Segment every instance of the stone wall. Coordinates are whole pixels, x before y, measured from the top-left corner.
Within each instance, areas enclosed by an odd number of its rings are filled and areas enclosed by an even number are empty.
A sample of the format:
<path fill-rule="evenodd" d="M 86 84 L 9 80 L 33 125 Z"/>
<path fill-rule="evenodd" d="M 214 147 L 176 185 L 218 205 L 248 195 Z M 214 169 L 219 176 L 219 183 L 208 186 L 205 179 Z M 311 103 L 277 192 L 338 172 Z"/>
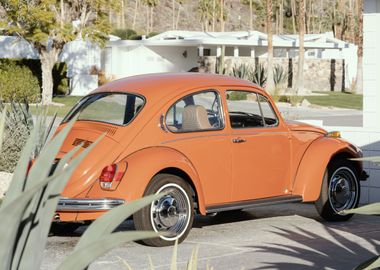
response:
<path fill-rule="evenodd" d="M 304 72 L 304 86 L 307 91 L 342 91 L 345 89 L 344 80 L 345 82 L 344 75 L 345 74 L 344 67 L 344 60 L 340 59 L 339 60 L 331 59 L 305 59 Z M 259 63 L 266 65 L 267 59 L 263 58 L 237 57 L 224 57 L 224 65 L 227 75 L 231 72 L 234 66 L 238 66 L 242 64 L 247 64 L 254 67 Z M 282 66 L 285 70 L 292 71 L 288 73 L 288 88 L 293 88 L 298 68 L 298 58 L 274 58 L 274 64 Z M 207 72 L 216 73 L 219 59 L 217 57 L 209 56 L 199 58 L 199 67 Z"/>

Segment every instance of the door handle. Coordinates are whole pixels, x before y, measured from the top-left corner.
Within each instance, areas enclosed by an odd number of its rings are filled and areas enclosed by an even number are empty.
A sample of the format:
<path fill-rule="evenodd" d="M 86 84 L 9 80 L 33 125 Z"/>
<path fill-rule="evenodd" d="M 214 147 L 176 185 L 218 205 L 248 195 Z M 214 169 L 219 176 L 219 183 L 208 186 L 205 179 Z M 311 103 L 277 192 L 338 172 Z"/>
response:
<path fill-rule="evenodd" d="M 242 143 L 246 142 L 246 140 L 242 138 L 238 137 L 239 138 L 235 138 L 231 141 L 234 143 Z"/>

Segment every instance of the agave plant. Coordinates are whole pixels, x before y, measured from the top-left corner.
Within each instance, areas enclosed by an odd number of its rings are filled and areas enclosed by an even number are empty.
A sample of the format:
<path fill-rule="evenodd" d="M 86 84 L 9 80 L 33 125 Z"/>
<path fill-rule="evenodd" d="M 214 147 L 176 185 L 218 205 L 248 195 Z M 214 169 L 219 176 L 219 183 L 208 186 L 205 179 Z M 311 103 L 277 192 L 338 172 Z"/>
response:
<path fill-rule="evenodd" d="M 286 82 L 288 78 L 288 74 L 286 70 L 280 65 L 275 65 L 274 68 L 273 72 L 273 76 L 274 84 L 277 86 L 281 84 Z"/>
<path fill-rule="evenodd" d="M 235 65 L 232 70 L 231 75 L 232 76 L 238 78 L 244 79 L 248 79 L 249 80 L 252 73 L 252 70 L 250 66 L 246 64 L 242 64 L 240 65 Z"/>
<path fill-rule="evenodd" d="M 267 79 L 266 70 L 266 69 L 263 64 L 259 63 L 255 68 L 251 76 L 251 78 L 250 80 L 254 83 L 262 87 L 265 87 Z"/>
<path fill-rule="evenodd" d="M 49 142 L 43 148 L 30 169 L 30 162 L 35 152 L 37 138 L 41 133 L 40 129 L 42 119 L 40 116 L 23 149 L 15 170 L 11 184 L 3 201 L 0 208 L 0 217 L 1 221 L 0 228 L 0 269 L 8 270 L 15 269 L 40 269 L 49 230 L 61 192 L 75 169 L 85 157 L 97 144 L 103 138 L 101 137 L 92 145 L 80 153 L 80 145 L 65 155 L 59 162 L 52 174 L 51 170 L 52 166 L 64 140 L 69 131 L 74 124 L 75 119 L 69 123 Z M 70 256 L 65 259 L 58 269 L 65 270 L 85 269 L 92 261 L 107 251 L 123 242 L 143 239 L 158 236 L 153 232 L 113 232 L 121 222 L 135 212 L 162 196 L 160 194 L 147 197 L 116 208 L 96 220 L 83 235 Z M 3 108 L 0 120 L 0 146 L 2 145 L 7 112 Z"/>

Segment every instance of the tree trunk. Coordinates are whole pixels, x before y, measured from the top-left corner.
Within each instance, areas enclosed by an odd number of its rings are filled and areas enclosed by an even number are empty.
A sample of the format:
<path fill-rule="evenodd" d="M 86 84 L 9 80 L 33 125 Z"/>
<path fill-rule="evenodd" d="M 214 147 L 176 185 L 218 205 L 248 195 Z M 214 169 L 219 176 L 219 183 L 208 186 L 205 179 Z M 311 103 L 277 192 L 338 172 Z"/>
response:
<path fill-rule="evenodd" d="M 146 16 L 146 35 L 150 34 L 149 33 L 150 19 L 149 9 L 149 5 L 146 5 L 146 13 L 147 11 Z"/>
<path fill-rule="evenodd" d="M 266 88 L 267 92 L 273 95 L 275 91 L 274 85 L 273 74 L 273 40 L 272 21 L 273 13 L 272 4 L 272 0 L 267 0 L 266 11 L 266 15 L 267 19 L 266 21 L 267 25 L 268 45 L 268 54 L 267 75 L 267 86 Z"/>
<path fill-rule="evenodd" d="M 279 12 L 280 17 L 279 20 L 280 18 L 279 25 L 279 34 L 283 34 L 284 24 L 284 0 L 282 0 L 280 4 L 280 8 Z"/>
<path fill-rule="evenodd" d="M 154 32 L 153 31 L 154 21 L 154 15 L 153 17 L 154 13 L 154 6 L 153 4 L 150 8 L 150 33 Z"/>
<path fill-rule="evenodd" d="M 121 28 L 124 29 L 125 27 L 125 5 L 124 1 L 126 0 L 121 0 Z"/>
<path fill-rule="evenodd" d="M 137 15 L 138 5 L 138 1 L 140 0 L 135 0 L 134 13 L 132 27 L 133 30 L 135 30 Z"/>
<path fill-rule="evenodd" d="M 52 71 L 54 66 L 57 61 L 59 52 L 57 49 L 52 49 L 48 51 L 46 49 L 42 49 L 40 53 L 40 58 L 42 73 L 42 105 L 48 105 L 52 103 L 53 89 L 53 80 Z"/>
<path fill-rule="evenodd" d="M 175 29 L 178 29 L 179 26 L 180 12 L 181 14 L 182 4 L 179 3 L 178 6 L 177 16 L 175 24 Z"/>
<path fill-rule="evenodd" d="M 300 10 L 299 19 L 299 59 L 298 63 L 297 80 L 296 84 L 295 93 L 297 95 L 303 95 L 304 93 L 304 59 L 305 53 L 304 46 L 305 24 L 305 0 L 300 0 L 299 5 L 299 12 Z"/>
<path fill-rule="evenodd" d="M 215 30 L 215 20 L 216 18 L 215 19 L 216 14 L 215 16 L 216 7 L 216 3 L 215 1 L 217 0 L 213 0 L 213 4 L 212 17 L 212 29 L 213 33 Z"/>
<path fill-rule="evenodd" d="M 358 38 L 357 42 L 358 46 L 358 52 L 357 50 L 358 58 L 357 73 L 356 82 L 356 90 L 355 92 L 359 94 L 363 93 L 363 0 L 358 0 Z"/>
<path fill-rule="evenodd" d="M 295 0 L 291 0 L 291 4 L 292 16 L 293 34 L 296 34 L 297 33 L 296 22 L 296 4 Z"/>
<path fill-rule="evenodd" d="M 224 0 L 220 0 L 220 22 L 221 32 L 224 32 Z"/>
<path fill-rule="evenodd" d="M 250 0 L 249 2 L 250 10 L 250 31 L 254 30 L 253 29 L 253 5 L 252 1 L 254 0 Z"/>
<path fill-rule="evenodd" d="M 176 29 L 175 28 L 175 0 L 172 0 L 172 30 Z"/>

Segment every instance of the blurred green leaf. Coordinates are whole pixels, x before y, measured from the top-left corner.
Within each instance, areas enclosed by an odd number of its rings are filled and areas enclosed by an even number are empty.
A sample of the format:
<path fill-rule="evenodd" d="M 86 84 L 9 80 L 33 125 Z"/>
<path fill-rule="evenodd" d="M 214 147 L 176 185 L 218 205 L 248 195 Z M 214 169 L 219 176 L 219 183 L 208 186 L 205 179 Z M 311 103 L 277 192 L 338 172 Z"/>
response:
<path fill-rule="evenodd" d="M 127 261 L 122 258 L 118 256 L 119 259 L 122 263 L 125 268 L 125 269 L 129 270 L 133 270 L 131 266 L 127 263 Z"/>
<path fill-rule="evenodd" d="M 40 250 L 44 250 L 46 245 L 48 235 L 52 220 L 61 194 L 72 174 L 80 163 L 87 155 L 104 137 L 104 135 L 99 138 L 85 150 L 69 163 L 70 165 L 64 169 L 64 165 L 69 162 L 70 158 L 78 152 L 80 146 L 76 147 L 72 151 L 65 155 L 58 165 L 54 174 L 67 170 L 68 174 L 62 174 L 56 181 L 49 182 L 39 200 L 39 210 L 35 215 L 34 222 L 40 224 L 29 233 L 27 241 L 24 247 L 23 259 L 19 269 L 25 269 L 30 267 L 32 269 L 38 269 L 42 262 L 43 256 L 35 256 L 35 249 Z"/>
<path fill-rule="evenodd" d="M 350 160 L 363 161 L 368 161 L 376 163 L 380 163 L 380 156 L 376 156 L 372 157 L 367 157 L 357 158 L 353 158 Z"/>
<path fill-rule="evenodd" d="M 192 251 L 192 253 L 187 265 L 187 270 L 197 270 L 198 268 L 197 261 L 198 263 L 198 256 L 199 246 L 197 245 Z"/>
<path fill-rule="evenodd" d="M 134 213 L 138 211 L 152 202 L 162 197 L 165 193 L 161 193 L 148 196 L 138 200 L 132 201 L 124 205 L 119 206 L 106 213 L 100 217 L 95 220 L 89 227 L 82 236 L 79 241 L 75 248 L 77 250 L 86 246 L 95 241 L 99 238 L 103 236 L 111 233 L 125 220 Z"/>
<path fill-rule="evenodd" d="M 16 243 L 17 234 L 19 227 L 22 223 L 23 214 L 26 208 L 35 194 L 39 191 L 48 183 L 53 180 L 59 178 L 63 174 L 69 173 L 69 171 L 64 171 L 60 173 L 48 178 L 42 179 L 36 184 L 25 191 L 17 197 L 10 201 L 5 205 L 4 202 L 1 206 L 0 211 L 1 222 L 0 231 L 0 269 L 10 269 L 10 265 L 12 260 L 14 256 L 14 247 L 11 243 Z"/>
<path fill-rule="evenodd" d="M 353 269 L 356 270 L 363 270 L 378 269 L 380 266 L 380 256 L 376 256 L 362 263 Z"/>
<path fill-rule="evenodd" d="M 117 232 L 110 235 L 106 235 L 100 238 L 96 241 L 89 243 L 89 245 L 84 246 L 80 249 L 76 250 L 64 260 L 57 270 L 80 270 L 84 269 L 92 262 L 104 254 L 111 249 L 120 245 L 125 242 L 140 240 L 150 238 L 157 237 L 157 233 L 153 232 L 139 231 L 132 231 L 128 232 Z"/>
<path fill-rule="evenodd" d="M 7 109 L 3 109 L 0 119 L 0 152 L 1 152 L 4 133 L 5 122 L 6 110 Z"/>
<path fill-rule="evenodd" d="M 358 208 L 345 210 L 342 211 L 342 214 L 354 214 L 373 215 L 380 215 L 380 203 L 375 203 L 367 205 Z"/>
<path fill-rule="evenodd" d="M 177 258 L 178 244 L 178 240 L 177 238 L 173 247 L 173 252 L 172 257 L 170 270 L 177 270 Z"/>

